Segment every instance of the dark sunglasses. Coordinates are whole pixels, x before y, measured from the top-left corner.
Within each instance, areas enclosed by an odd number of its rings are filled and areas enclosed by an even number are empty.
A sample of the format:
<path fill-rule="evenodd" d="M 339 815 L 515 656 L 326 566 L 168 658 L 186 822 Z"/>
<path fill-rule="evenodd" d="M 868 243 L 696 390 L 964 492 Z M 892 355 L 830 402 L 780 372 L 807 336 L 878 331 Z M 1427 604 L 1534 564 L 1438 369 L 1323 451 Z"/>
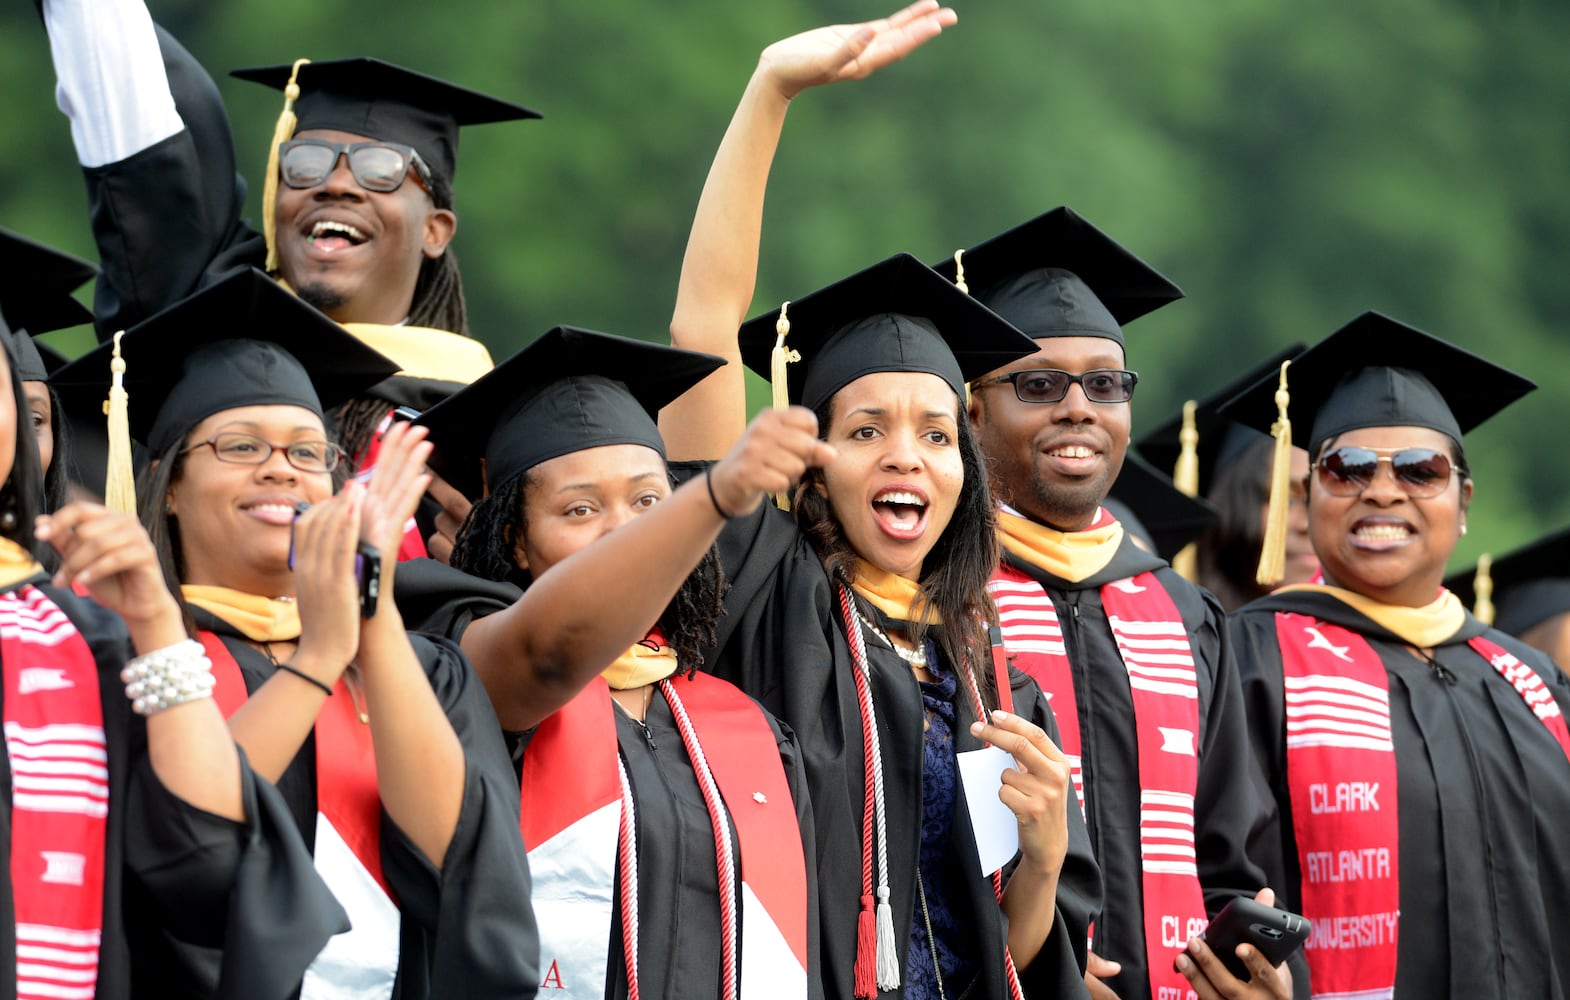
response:
<path fill-rule="evenodd" d="M 428 166 L 411 147 L 377 141 L 350 143 L 334 143 L 316 139 L 292 139 L 279 145 L 280 172 L 283 183 L 292 188 L 303 189 L 317 186 L 325 182 L 334 169 L 340 156 L 347 156 L 350 170 L 357 183 L 366 190 L 385 193 L 397 190 L 413 167 L 416 183 L 429 194 L 432 190 L 431 174 Z"/>
<path fill-rule="evenodd" d="M 1347 446 L 1333 449 L 1322 455 L 1316 464 L 1321 485 L 1329 495 L 1344 497 L 1356 496 L 1371 486 L 1381 462 L 1389 462 L 1394 479 L 1411 498 L 1428 498 L 1436 496 L 1445 490 L 1451 478 L 1452 462 L 1445 453 L 1425 448 L 1381 449 Z"/>
<path fill-rule="evenodd" d="M 1065 398 L 1071 386 L 1078 382 L 1088 400 L 1098 403 L 1121 403 L 1130 401 L 1139 376 L 1135 372 L 1117 369 L 1093 369 L 1077 375 L 1059 369 L 1028 369 L 971 383 L 973 388 L 1012 382 L 1018 400 L 1029 403 L 1055 403 Z"/>

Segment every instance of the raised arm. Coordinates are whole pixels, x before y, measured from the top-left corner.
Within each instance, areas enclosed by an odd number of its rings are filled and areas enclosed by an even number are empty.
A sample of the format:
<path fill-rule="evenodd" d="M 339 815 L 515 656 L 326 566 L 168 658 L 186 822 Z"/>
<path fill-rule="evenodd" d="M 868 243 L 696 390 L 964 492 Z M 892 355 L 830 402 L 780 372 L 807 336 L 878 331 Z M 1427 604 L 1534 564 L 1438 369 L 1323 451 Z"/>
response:
<path fill-rule="evenodd" d="M 485 684 L 504 730 L 528 730 L 562 706 L 630 645 L 644 637 L 715 540 L 725 522 L 719 511 L 735 517 L 755 510 L 766 493 L 789 489 L 809 467 L 825 465 L 835 456 L 832 447 L 817 439 L 817 419 L 803 407 L 760 414 L 728 455 L 703 476 L 691 480 L 658 505 L 577 552 L 538 577 L 512 607 L 472 623 L 460 642 Z"/>
<path fill-rule="evenodd" d="M 716 154 L 699 201 L 684 258 L 671 327 L 673 345 L 723 356 L 730 362 L 662 411 L 659 424 L 672 460 L 713 459 L 725 453 L 741 434 L 746 422 L 744 383 L 736 332 L 751 305 L 755 283 L 766 184 L 789 102 L 806 88 L 860 78 L 902 58 L 955 22 L 956 14 L 933 0 L 921 0 L 888 18 L 859 24 L 822 27 L 776 42 L 764 50 Z"/>
<path fill-rule="evenodd" d="M 102 271 L 95 290 L 95 317 L 101 337 L 130 326 L 195 291 L 206 277 L 263 260 L 260 237 L 242 223 L 246 187 L 237 174 L 232 136 L 222 98 L 208 73 L 173 37 L 154 24 L 143 0 L 42 0 L 57 78 L 57 103 L 70 120 L 72 135 L 87 185 L 90 216 Z"/>

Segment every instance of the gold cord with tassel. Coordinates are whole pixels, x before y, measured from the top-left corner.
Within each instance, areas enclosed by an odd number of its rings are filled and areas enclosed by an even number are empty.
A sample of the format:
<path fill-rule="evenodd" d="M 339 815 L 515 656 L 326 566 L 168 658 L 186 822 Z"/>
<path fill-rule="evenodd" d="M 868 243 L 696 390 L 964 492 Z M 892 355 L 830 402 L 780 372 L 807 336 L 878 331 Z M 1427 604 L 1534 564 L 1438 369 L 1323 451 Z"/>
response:
<path fill-rule="evenodd" d="M 1495 617 L 1495 609 L 1492 601 L 1493 583 L 1491 576 L 1491 555 L 1485 553 L 1479 557 L 1474 578 L 1474 599 L 1473 616 L 1486 625 L 1493 625 Z"/>
<path fill-rule="evenodd" d="M 107 416 L 108 448 L 105 489 L 105 504 L 112 511 L 136 515 L 135 489 L 128 418 L 128 394 L 124 387 L 125 362 L 121 352 L 122 329 L 114 335 L 111 365 L 112 381 L 104 411 Z"/>
<path fill-rule="evenodd" d="M 790 331 L 788 312 L 789 301 L 782 303 L 776 326 L 777 340 L 771 352 L 770 367 L 772 408 L 778 410 L 790 407 L 787 365 L 802 360 L 799 352 L 785 346 L 785 340 Z M 781 510 L 790 510 L 790 500 L 786 494 L 776 494 L 773 499 Z"/>
<path fill-rule="evenodd" d="M 1291 360 L 1282 362 L 1275 400 L 1278 416 L 1270 431 L 1274 441 L 1268 509 L 1256 581 L 1262 587 L 1273 590 L 1284 579 L 1287 524 L 1290 506 L 1290 476 L 1292 433 L 1288 411 L 1289 397 L 1287 375 Z"/>
<path fill-rule="evenodd" d="M 1177 489 L 1186 496 L 1195 497 L 1199 492 L 1198 430 L 1196 417 L 1197 405 L 1195 401 L 1189 400 L 1184 403 L 1182 411 L 1182 423 L 1179 435 L 1180 453 L 1173 471 L 1173 482 Z M 1191 542 L 1175 555 L 1171 562 L 1173 569 L 1186 580 L 1197 583 L 1197 546 Z"/>
<path fill-rule="evenodd" d="M 277 250 L 275 213 L 280 169 L 279 146 L 293 137 L 298 122 L 293 107 L 300 93 L 297 78 L 300 68 L 311 61 L 303 57 L 294 62 L 285 91 L 285 104 L 276 124 L 269 155 L 264 185 L 262 208 L 262 222 L 266 249 L 265 270 L 269 273 L 275 273 L 279 267 Z"/>

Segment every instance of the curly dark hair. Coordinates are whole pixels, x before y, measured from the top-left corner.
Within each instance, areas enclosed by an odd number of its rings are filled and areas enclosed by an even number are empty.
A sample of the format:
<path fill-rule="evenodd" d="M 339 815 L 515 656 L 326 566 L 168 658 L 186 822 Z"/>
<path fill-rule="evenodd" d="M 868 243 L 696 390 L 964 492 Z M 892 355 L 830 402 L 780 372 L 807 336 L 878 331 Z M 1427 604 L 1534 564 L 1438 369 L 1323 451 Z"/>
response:
<path fill-rule="evenodd" d="M 12 466 L 0 491 L 0 512 L 14 516 L 14 523 L 0 530 L 4 536 L 26 550 L 47 566 L 52 560 L 52 547 L 48 552 L 34 539 L 33 530 L 36 517 L 47 510 L 45 502 L 45 481 L 27 400 L 10 346 L 7 341 L 5 349 L 16 416 L 14 435 Z M 0 342 L 9 340 L 0 336 Z"/>
<path fill-rule="evenodd" d="M 989 487 L 985 461 L 962 406 L 957 413 L 957 444 L 961 455 L 964 481 L 954 514 L 923 563 L 918 606 L 933 608 L 945 623 L 936 640 L 950 663 L 974 680 L 989 710 L 999 705 L 992 669 L 977 668 L 989 662 L 988 626 L 997 623 L 996 609 L 986 588 L 999 559 L 995 507 Z M 795 487 L 791 505 L 797 523 L 819 555 L 832 580 L 849 585 L 853 579 L 858 557 L 831 507 L 822 486 L 822 470 L 814 469 Z M 833 397 L 817 410 L 820 433 L 826 438 L 833 419 Z M 917 623 L 909 637 L 919 646 L 927 638 L 928 626 Z"/>
<path fill-rule="evenodd" d="M 460 528 L 450 560 L 453 567 L 482 578 L 515 583 L 526 590 L 533 576 L 517 565 L 514 555 L 517 542 L 527 531 L 527 499 L 537 482 L 529 469 L 509 479 L 472 507 Z M 657 622 L 689 675 L 705 662 L 701 651 L 717 643 L 716 623 L 724 613 L 723 601 L 728 588 L 716 549 L 712 546 L 685 580 Z M 674 477 L 669 477 L 672 488 L 677 485 Z"/>

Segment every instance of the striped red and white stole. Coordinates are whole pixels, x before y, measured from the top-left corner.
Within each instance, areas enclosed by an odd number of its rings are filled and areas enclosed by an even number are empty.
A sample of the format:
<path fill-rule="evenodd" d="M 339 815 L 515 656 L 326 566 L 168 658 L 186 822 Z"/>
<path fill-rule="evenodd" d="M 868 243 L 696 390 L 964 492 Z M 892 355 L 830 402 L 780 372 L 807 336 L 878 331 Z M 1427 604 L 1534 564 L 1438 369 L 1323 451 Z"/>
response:
<path fill-rule="evenodd" d="M 4 677 L 4 729 L 12 783 L 10 865 L 16 924 L 16 996 L 21 1000 L 87 1000 L 95 995 L 102 927 L 109 782 L 108 758 L 96 661 L 87 644 L 61 609 L 39 588 L 26 586 L 0 595 L 0 656 Z"/>
<path fill-rule="evenodd" d="M 1382 659 L 1359 633 L 1307 615 L 1278 612 L 1276 622 L 1284 674 L 1287 779 L 1301 872 L 1302 910 L 1312 925 L 1306 952 L 1315 997 L 1391 998 L 1394 994 L 1400 919 L 1398 773 L 1391 733 L 1388 678 Z M 1560 710 L 1536 671 L 1484 636 L 1467 641 L 1513 687 L 1570 758 L 1570 734 Z"/>
<path fill-rule="evenodd" d="M 1153 573 L 1147 572 L 1106 584 L 1099 590 L 1107 621 L 1126 670 L 1132 698 L 1140 780 L 1140 831 L 1143 922 L 1152 995 L 1190 999 L 1195 996 L 1188 982 L 1162 956 L 1173 955 L 1206 926 L 1206 913 L 1195 853 L 1194 810 L 1198 771 L 1199 706 L 1196 667 L 1187 629 L 1170 596 Z M 1006 644 L 1017 666 L 1036 680 L 1053 707 L 1082 807 L 1087 796 L 1081 771 L 1082 747 L 1073 678 L 1056 610 L 1041 585 L 1024 572 L 1004 564 L 988 585 L 998 607 Z"/>
<path fill-rule="evenodd" d="M 630 995 L 638 998 L 637 830 L 634 803 L 617 747 L 613 700 L 602 676 L 539 726 L 525 751 L 521 784 L 521 830 L 529 856 L 534 906 L 541 937 L 542 995 L 601 1000 L 607 979 L 613 908 L 619 908 Z M 674 716 L 710 813 L 720 887 L 721 941 L 685 945 L 719 947 L 722 967 L 721 997 L 731 1000 L 804 997 L 807 991 L 807 906 L 805 861 L 793 802 L 772 730 L 758 705 L 731 685 L 712 676 L 676 674 L 658 682 Z M 739 854 L 739 874 L 730 860 Z M 615 892 L 619 872 L 623 891 Z"/>

